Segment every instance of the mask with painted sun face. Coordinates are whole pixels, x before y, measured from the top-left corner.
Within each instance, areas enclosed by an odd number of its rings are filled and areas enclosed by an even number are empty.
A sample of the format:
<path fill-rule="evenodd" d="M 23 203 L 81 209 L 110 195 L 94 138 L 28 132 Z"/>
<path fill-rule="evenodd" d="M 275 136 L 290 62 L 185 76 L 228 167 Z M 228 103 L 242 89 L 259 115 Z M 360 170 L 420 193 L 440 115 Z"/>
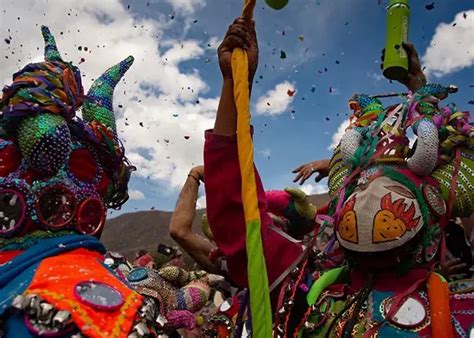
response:
<path fill-rule="evenodd" d="M 366 187 L 359 186 L 345 203 L 341 211 L 341 217 L 337 229 L 337 236 L 342 246 L 350 250 L 358 252 L 380 252 L 396 248 L 408 242 L 423 228 L 423 222 L 419 204 L 415 195 L 404 185 L 387 177 L 382 176 L 375 179 Z"/>

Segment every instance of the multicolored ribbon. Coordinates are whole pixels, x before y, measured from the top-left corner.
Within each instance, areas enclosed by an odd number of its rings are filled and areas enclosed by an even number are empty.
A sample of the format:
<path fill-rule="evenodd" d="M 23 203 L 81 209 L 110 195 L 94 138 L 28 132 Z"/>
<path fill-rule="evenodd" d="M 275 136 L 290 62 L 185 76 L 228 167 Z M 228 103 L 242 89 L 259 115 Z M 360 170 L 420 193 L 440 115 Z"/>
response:
<path fill-rule="evenodd" d="M 233 50 L 231 63 L 234 82 L 234 100 L 238 114 L 237 125 L 237 139 L 239 160 L 242 182 L 242 198 L 246 224 L 246 235 L 247 269 L 249 282 L 251 315 L 253 324 L 252 333 L 253 337 L 266 338 L 272 337 L 272 320 L 268 280 L 261 235 L 261 222 L 258 201 L 253 158 L 253 145 L 250 128 L 250 102 L 248 76 L 248 60 L 246 51 L 239 48 Z M 248 20 L 252 19 L 256 0 L 244 0 L 243 12 L 242 16 Z"/>

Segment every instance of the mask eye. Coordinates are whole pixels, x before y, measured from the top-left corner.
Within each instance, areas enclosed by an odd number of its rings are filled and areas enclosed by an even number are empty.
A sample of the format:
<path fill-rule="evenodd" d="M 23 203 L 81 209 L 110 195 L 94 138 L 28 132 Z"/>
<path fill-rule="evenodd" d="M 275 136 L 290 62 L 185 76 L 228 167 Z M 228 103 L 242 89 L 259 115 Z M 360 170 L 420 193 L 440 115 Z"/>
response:
<path fill-rule="evenodd" d="M 7 141 L 0 139 L 0 143 L 6 143 L 7 145 L 0 149 L 0 177 L 7 177 L 11 173 L 16 171 L 20 165 L 21 161 L 21 155 L 19 150 L 14 144 L 9 141 Z"/>
<path fill-rule="evenodd" d="M 56 229 L 60 229 L 68 225 L 73 220 L 76 209 L 76 201 L 74 193 L 64 186 L 60 185 L 54 185 L 56 186 L 48 187 L 40 192 L 36 206 L 37 215 L 41 223 L 49 228 Z"/>
<path fill-rule="evenodd" d="M 92 235 L 99 234 L 102 229 L 105 222 L 106 215 L 106 211 L 102 201 L 96 198 L 88 198 L 80 203 L 77 213 L 77 224 L 78 230 L 85 234 Z"/>

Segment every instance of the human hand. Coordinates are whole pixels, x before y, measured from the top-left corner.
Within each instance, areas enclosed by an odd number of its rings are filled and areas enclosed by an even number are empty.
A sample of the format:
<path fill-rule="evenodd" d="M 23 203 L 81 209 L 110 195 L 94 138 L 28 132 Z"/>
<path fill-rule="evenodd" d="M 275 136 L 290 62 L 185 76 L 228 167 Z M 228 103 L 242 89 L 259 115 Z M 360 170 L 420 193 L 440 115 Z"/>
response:
<path fill-rule="evenodd" d="M 461 260 L 458 258 L 453 258 L 444 262 L 444 264 L 440 264 L 440 271 L 443 276 L 448 279 L 453 276 L 457 274 L 464 273 L 462 272 L 466 269 L 467 265 L 466 263 L 461 263 Z"/>
<path fill-rule="evenodd" d="M 240 48 L 246 51 L 247 53 L 249 69 L 249 83 L 252 83 L 258 64 L 258 46 L 257 37 L 255 29 L 255 22 L 252 20 L 247 20 L 239 16 L 229 27 L 222 42 L 218 48 L 218 56 L 220 69 L 224 79 L 232 79 L 232 74 L 231 61 L 232 51 L 236 48 Z"/>
<path fill-rule="evenodd" d="M 315 179 L 316 182 L 318 182 L 325 177 L 327 177 L 329 173 L 329 166 L 330 160 L 317 160 L 300 166 L 291 172 L 297 174 L 293 181 L 296 182 L 300 181 L 299 184 L 302 185 L 313 173 L 317 172 L 318 174 Z"/>
<path fill-rule="evenodd" d="M 408 65 L 408 73 L 407 77 L 399 82 L 405 85 L 410 91 L 415 91 L 427 83 L 426 78 L 422 70 L 418 54 L 413 44 L 409 42 L 401 44 L 405 50 L 407 54 L 409 64 Z M 381 58 L 382 62 L 381 65 L 381 69 L 383 69 L 383 65 L 385 54 L 385 49 L 383 49 Z"/>
<path fill-rule="evenodd" d="M 189 174 L 200 181 L 204 182 L 204 166 L 200 165 L 195 167 L 190 170 Z"/>

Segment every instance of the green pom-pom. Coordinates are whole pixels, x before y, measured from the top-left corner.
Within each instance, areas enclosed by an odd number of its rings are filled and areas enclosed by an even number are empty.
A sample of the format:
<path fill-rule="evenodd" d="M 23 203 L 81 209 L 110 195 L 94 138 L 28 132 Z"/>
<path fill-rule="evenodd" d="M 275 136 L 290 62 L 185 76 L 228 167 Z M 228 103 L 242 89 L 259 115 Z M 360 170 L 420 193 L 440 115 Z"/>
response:
<path fill-rule="evenodd" d="M 272 8 L 276 10 L 279 10 L 283 8 L 288 4 L 289 0 L 265 0 L 267 4 L 268 5 Z"/>

